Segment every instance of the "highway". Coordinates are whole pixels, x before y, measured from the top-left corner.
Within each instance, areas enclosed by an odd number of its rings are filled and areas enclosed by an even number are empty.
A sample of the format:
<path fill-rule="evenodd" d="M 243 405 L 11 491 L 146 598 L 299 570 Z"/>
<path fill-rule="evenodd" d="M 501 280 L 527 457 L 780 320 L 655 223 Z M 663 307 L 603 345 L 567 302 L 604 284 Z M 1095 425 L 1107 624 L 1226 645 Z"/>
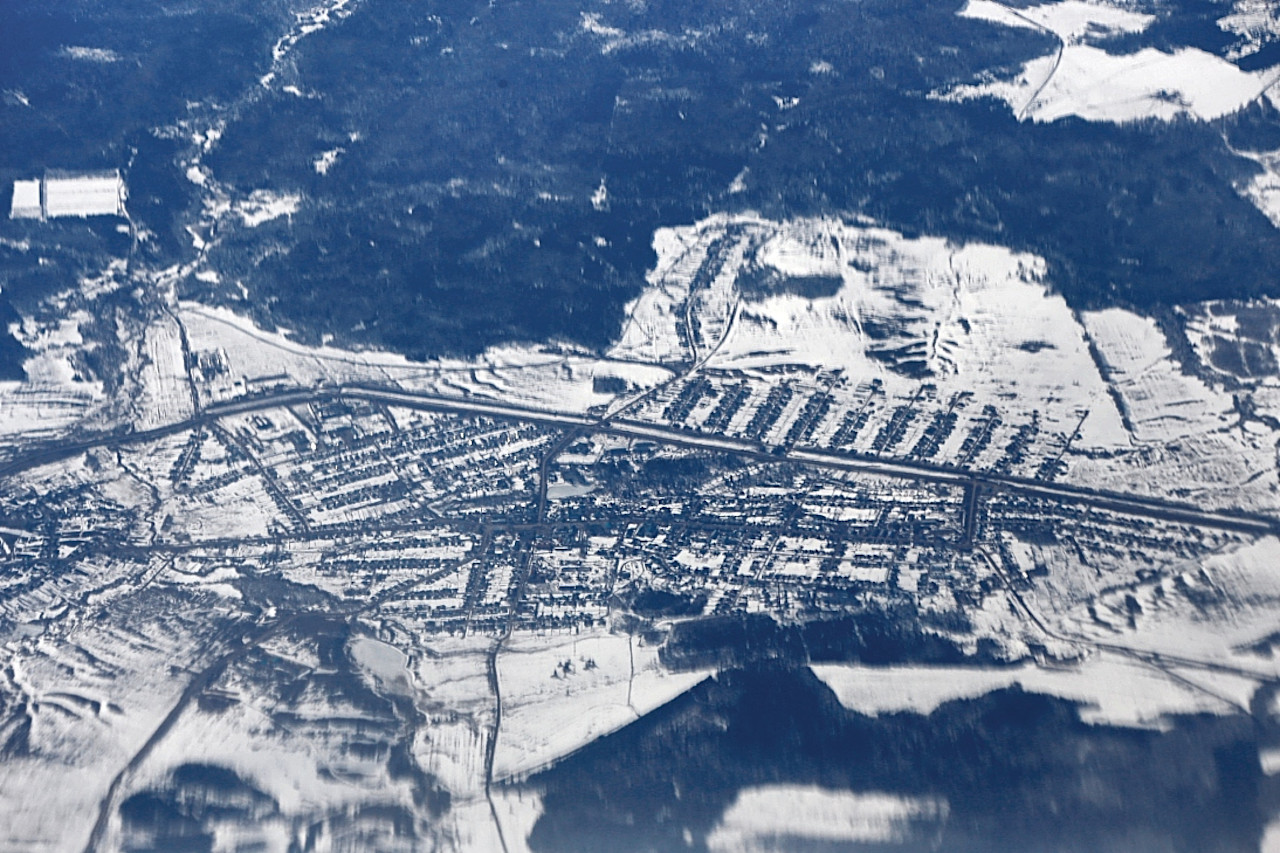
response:
<path fill-rule="evenodd" d="M 1169 522 L 1256 535 L 1280 534 L 1280 519 L 1251 513 L 1207 510 L 1174 501 L 958 468 L 919 460 L 888 459 L 817 448 L 766 447 L 755 441 L 707 434 L 623 418 L 629 407 L 601 417 L 539 409 L 504 402 L 456 397 L 369 384 L 352 384 L 277 390 L 210 405 L 189 419 L 145 431 L 108 433 L 28 446 L 0 466 L 0 479 L 68 459 L 97 448 L 115 449 L 144 444 L 200 428 L 223 429 L 222 419 L 297 405 L 351 400 L 425 411 L 534 424 L 567 431 L 544 456 L 539 472 L 538 514 L 535 521 L 509 525 L 514 530 L 540 531 L 546 524 L 546 490 L 548 466 L 576 435 L 600 433 L 672 446 L 720 452 L 768 464 L 788 463 L 862 475 L 944 485 L 964 490 L 964 548 L 972 547 L 972 523 L 979 496 L 1000 493 Z M 196 674 L 165 718 L 111 782 L 101 801 L 85 851 L 95 850 L 103 838 L 124 781 L 134 773 L 197 695 L 246 653 L 288 626 L 288 621 L 252 629 L 233 643 L 223 636 L 211 642 L 209 664 Z M 491 792 L 495 751 L 501 729 L 503 707 L 496 660 L 512 627 L 509 622 L 506 631 L 494 644 L 485 667 L 495 701 L 494 719 L 484 758 L 485 792 L 503 849 L 507 845 Z M 1171 665 L 1215 669 L 1217 665 L 1095 642 L 1094 647 L 1154 664 L 1182 681 Z M 1054 633 L 1027 604 L 994 558 L 979 546 L 978 552 L 992 565 L 1025 616 L 1047 636 L 1083 642 Z M 459 568 L 453 564 L 426 579 L 415 578 L 360 606 L 369 609 L 391 594 Z M 335 534 L 305 529 L 305 524 L 295 537 L 305 539 Z M 513 593 L 513 601 L 519 601 L 530 567 L 525 566 L 520 589 Z M 188 546 L 177 544 L 154 549 L 179 551 Z M 225 539 L 217 544 L 235 545 L 236 539 Z"/>
<path fill-rule="evenodd" d="M 755 441 L 705 434 L 650 423 L 533 408 L 517 404 L 412 391 L 369 384 L 353 384 L 275 391 L 211 405 L 190 419 L 146 431 L 109 433 L 76 441 L 32 446 L 0 467 L 0 478 L 11 476 L 36 467 L 68 459 L 97 447 L 118 448 L 152 441 L 215 423 L 226 417 L 293 405 L 344 400 L 358 400 L 424 411 L 486 417 L 598 433 L 689 448 L 724 452 L 759 461 L 775 463 L 790 462 L 838 471 L 966 488 L 979 486 L 985 494 L 1006 493 L 1064 504 L 1073 504 L 1127 515 L 1253 535 L 1280 534 L 1280 519 L 1242 511 L 1209 510 L 1169 500 L 952 467 L 920 460 L 891 459 L 813 448 L 765 448 Z"/>

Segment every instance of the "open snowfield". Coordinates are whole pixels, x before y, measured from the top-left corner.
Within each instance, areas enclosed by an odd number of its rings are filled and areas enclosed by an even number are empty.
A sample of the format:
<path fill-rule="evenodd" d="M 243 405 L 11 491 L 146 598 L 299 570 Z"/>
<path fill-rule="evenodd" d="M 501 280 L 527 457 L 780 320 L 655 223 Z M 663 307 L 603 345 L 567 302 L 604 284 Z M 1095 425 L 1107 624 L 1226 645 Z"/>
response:
<path fill-rule="evenodd" d="M 1182 115 L 1209 121 L 1235 112 L 1264 94 L 1277 80 L 1276 70 L 1244 71 L 1228 60 L 1191 46 L 1165 51 L 1149 47 L 1128 54 L 1113 54 L 1087 43 L 1090 37 L 1140 32 L 1155 20 L 1154 16 L 1137 13 L 1110 4 L 1071 2 L 1015 9 L 990 0 L 973 0 L 959 12 L 962 16 L 986 20 L 1006 26 L 1042 29 L 1059 37 L 1061 49 L 1026 63 L 1016 77 L 960 86 L 937 96 L 954 100 L 992 96 L 1005 101 L 1020 119 L 1048 123 L 1067 116 L 1118 123 L 1147 119 L 1170 121 Z"/>
<path fill-rule="evenodd" d="M 102 382 L 84 380 L 77 371 L 74 361 L 85 342 L 80 331 L 80 324 L 89 320 L 89 315 L 78 312 L 56 323 L 40 324 L 28 318 L 10 329 L 31 354 L 23 366 L 28 378 L 26 382 L 0 382 L 0 443 L 17 439 L 46 438 L 62 433 L 89 420 L 104 401 Z"/>
<path fill-rule="evenodd" d="M 91 412 L 98 397 L 90 388 L 80 392 L 58 387 L 33 387 L 19 382 L 0 382 L 0 443 L 11 441 L 20 436 L 25 440 L 52 437 L 65 432 L 81 422 Z"/>
<path fill-rule="evenodd" d="M 1185 375 L 1175 362 L 1164 336 L 1154 320 L 1116 308 L 1098 312 L 1087 312 L 1082 315 L 1084 324 L 1104 363 L 1112 385 L 1123 399 L 1135 440 L 1142 442 L 1170 442 L 1190 434 L 1210 432 L 1233 424 L 1233 401 L 1230 394 L 1207 386 L 1198 378 Z"/>
<path fill-rule="evenodd" d="M 637 638 L 596 628 L 571 635 L 514 634 L 499 656 L 499 675 L 503 700 L 503 723 L 494 763 L 494 775 L 498 778 L 523 777 L 620 728 L 673 699 L 707 677 L 709 671 L 667 672 L 658 661 L 658 647 L 645 645 Z"/>
<path fill-rule="evenodd" d="M 1047 30 L 1069 44 L 1126 33 L 1136 33 L 1144 30 L 1155 21 L 1155 16 L 1126 9 L 1119 5 L 1075 0 L 1016 8 L 991 0 L 970 0 L 958 13 L 963 17 L 991 21 L 1005 26 Z"/>
<path fill-rule="evenodd" d="M 193 402 L 178 325 L 173 319 L 166 315 L 147 325 L 142 340 L 136 342 L 140 395 L 135 401 L 137 422 L 144 428 L 152 428 L 188 419 L 194 412 Z"/>
<path fill-rule="evenodd" d="M 946 96 L 960 99 L 993 96 L 1008 103 L 1020 118 L 1040 122 L 1051 122 L 1070 115 L 1093 121 L 1120 123 L 1146 119 L 1172 120 L 1184 114 L 1207 121 L 1236 112 L 1261 95 L 1276 80 L 1274 71 L 1247 72 L 1210 53 L 1189 47 L 1168 53 L 1149 47 L 1133 54 L 1114 55 L 1090 45 L 1068 44 L 1060 55 L 1052 54 L 1028 62 L 1014 79 L 959 87 Z"/>
<path fill-rule="evenodd" d="M 170 676 L 170 667 L 198 666 L 202 646 L 191 634 L 200 627 L 199 600 L 184 596 L 171 599 L 173 613 L 156 615 L 133 609 L 130 600 L 119 600 L 112 605 L 118 618 L 112 625 L 81 625 L 34 639 L 17 640 L 6 635 L 14 694 L 8 698 L 27 703 L 32 715 L 31 742 L 41 745 L 39 752 L 28 757 L 13 756 L 0 763 L 0 848 L 27 851 L 57 851 L 81 849 L 97 815 L 98 803 L 116 773 L 140 747 L 163 718 L 182 690 L 183 682 Z M 49 808 L 50 794 L 59 791 L 56 810 Z"/>
<path fill-rule="evenodd" d="M 814 786 L 786 785 L 765 785 L 743 789 L 706 841 L 710 851 L 739 853 L 788 849 L 801 843 L 834 845 L 891 843 L 904 841 L 919 824 L 938 826 L 945 822 L 949 810 L 946 801 L 928 797 L 906 797 L 898 794 L 829 790 Z"/>
<path fill-rule="evenodd" d="M 494 347 L 474 360 L 452 359 L 416 363 L 396 354 L 371 350 L 357 352 L 328 345 L 312 346 L 293 341 L 284 331 L 267 332 L 256 327 L 251 320 L 226 309 L 184 302 L 179 310 L 194 352 L 220 352 L 227 362 L 227 373 L 205 387 L 213 401 L 240 395 L 249 387 L 266 383 L 308 386 L 318 383 L 377 382 L 460 397 L 500 400 L 559 411 L 581 412 L 610 403 L 618 395 L 595 391 L 597 378 L 617 378 L 634 391 L 663 382 L 672 374 L 665 367 L 517 346 Z"/>
<path fill-rule="evenodd" d="M 1206 690 L 1200 690 L 1153 667 L 1105 651 L 1091 656 L 1075 666 L 1040 667 L 1034 664 L 1003 668 L 908 666 L 880 667 L 839 664 L 812 665 L 813 672 L 833 690 L 843 706 L 861 714 L 874 715 L 908 712 L 928 715 L 946 702 L 977 697 L 1016 685 L 1027 691 L 1051 695 L 1082 703 L 1081 718 L 1089 723 L 1142 728 L 1160 728 L 1168 715 L 1196 713 L 1234 713 L 1240 707 Z M 1257 683 L 1243 678 L 1235 691 L 1237 699 L 1243 686 L 1246 701 Z"/>
<path fill-rule="evenodd" d="M 1146 582 L 1129 583 L 1083 596 L 1068 590 L 1070 571 L 1055 572 L 1060 577 L 1051 585 L 1047 579 L 1032 592 L 1031 599 L 1044 612 L 1051 612 L 1065 634 L 1137 650 L 1178 656 L 1187 660 L 1226 667 L 1244 674 L 1272 679 L 1280 677 L 1280 660 L 1273 656 L 1280 613 L 1280 578 L 1275 571 L 1280 554 L 1280 539 L 1267 537 L 1229 549 L 1203 560 L 1190 561 Z M 1130 597 L 1142 609 L 1130 621 Z M 1075 607 L 1067 606 L 1071 598 L 1077 598 Z"/>

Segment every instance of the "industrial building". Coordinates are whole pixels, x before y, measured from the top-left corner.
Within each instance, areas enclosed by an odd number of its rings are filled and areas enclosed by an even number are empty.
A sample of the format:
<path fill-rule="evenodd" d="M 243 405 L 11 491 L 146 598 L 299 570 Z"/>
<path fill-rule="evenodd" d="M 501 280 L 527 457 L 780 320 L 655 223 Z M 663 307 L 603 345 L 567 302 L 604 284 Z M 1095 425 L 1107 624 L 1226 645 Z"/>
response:
<path fill-rule="evenodd" d="M 51 218 L 105 216 L 125 216 L 124 204 L 127 192 L 119 170 L 83 171 L 47 170 L 42 178 L 14 181 L 10 219 L 28 218 L 45 220 Z"/>

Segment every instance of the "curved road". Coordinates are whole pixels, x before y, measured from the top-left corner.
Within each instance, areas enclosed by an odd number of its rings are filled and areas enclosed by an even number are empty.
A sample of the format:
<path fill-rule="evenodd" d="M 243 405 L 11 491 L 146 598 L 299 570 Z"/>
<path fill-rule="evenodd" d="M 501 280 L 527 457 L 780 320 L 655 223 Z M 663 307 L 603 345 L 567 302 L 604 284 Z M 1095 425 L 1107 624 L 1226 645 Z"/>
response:
<path fill-rule="evenodd" d="M 0 466 L 0 478 L 73 457 L 97 447 L 115 448 L 152 441 L 210 424 L 224 417 L 299 404 L 352 399 L 436 412 L 487 417 L 652 441 L 664 444 L 725 452 L 760 461 L 799 463 L 834 470 L 964 487 L 981 486 L 985 492 L 1004 492 L 1061 503 L 1076 504 L 1128 515 L 1255 535 L 1280 534 L 1280 518 L 1239 510 L 1209 510 L 1165 499 L 959 468 L 921 460 L 893 459 L 815 448 L 798 449 L 768 448 L 751 440 L 705 434 L 658 424 L 531 408 L 514 404 L 455 397 L 370 384 L 353 384 L 275 391 L 212 405 L 188 420 L 146 431 L 108 434 L 80 441 L 35 445 L 16 458 Z"/>

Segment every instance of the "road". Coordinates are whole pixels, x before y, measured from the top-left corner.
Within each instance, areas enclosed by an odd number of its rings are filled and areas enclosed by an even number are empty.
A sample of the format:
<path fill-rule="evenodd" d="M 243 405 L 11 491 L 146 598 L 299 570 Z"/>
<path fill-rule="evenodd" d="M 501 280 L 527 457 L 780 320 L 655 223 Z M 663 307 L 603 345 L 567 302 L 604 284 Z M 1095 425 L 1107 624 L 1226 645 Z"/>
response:
<path fill-rule="evenodd" d="M 277 391 L 212 405 L 193 418 L 151 430 L 108 434 L 69 443 L 34 446 L 0 468 L 0 478 L 77 456 L 94 448 L 116 448 L 153 441 L 217 422 L 221 418 L 293 405 L 349 399 L 397 406 L 416 410 L 476 416 L 606 434 L 676 446 L 729 453 L 744 458 L 773 463 L 791 462 L 838 471 L 966 488 L 979 485 L 986 494 L 1003 493 L 1066 504 L 1073 504 L 1127 515 L 1253 535 L 1280 534 L 1280 519 L 1249 512 L 1208 510 L 1175 501 L 980 471 L 972 471 L 922 460 L 891 459 L 813 448 L 794 449 L 767 448 L 751 440 L 704 434 L 657 424 L 540 409 L 514 404 L 356 383 Z"/>
<path fill-rule="evenodd" d="M 223 418 L 302 404 L 352 400 L 419 410 L 536 424 L 567 431 L 547 454 L 539 471 L 538 518 L 527 526 L 533 534 L 545 525 L 547 465 L 576 435 L 600 433 L 682 447 L 721 452 L 766 463 L 792 463 L 838 471 L 964 488 L 969 515 L 978 494 L 1002 493 L 1153 519 L 1257 535 L 1280 534 L 1279 519 L 1242 512 L 1212 511 L 1162 499 L 956 468 L 922 460 L 890 459 L 812 448 L 767 448 L 756 442 L 619 418 L 621 411 L 602 417 L 532 408 L 510 403 L 455 397 L 368 384 L 346 384 L 273 391 L 212 405 L 186 420 L 145 431 L 106 433 L 69 442 L 32 445 L 0 467 L 0 478 L 66 459 L 96 448 L 117 449 L 143 444 L 204 427 L 218 430 Z M 86 850 L 93 850 L 101 842 L 122 781 L 144 760 L 196 694 L 249 649 L 282 628 L 279 624 L 252 632 L 239 647 L 218 656 L 194 678 L 165 719 L 113 781 L 104 796 Z M 501 841 L 503 832 L 490 794 L 494 753 L 501 724 L 502 705 L 496 663 L 506 634 L 496 642 L 488 662 L 488 675 L 495 698 L 495 719 L 485 758 L 485 789 Z M 1141 658 L 1154 665 L 1206 666 L 1205 662 L 1158 656 L 1112 645 L 1095 644 L 1098 648 Z M 1049 636 L 1056 636 L 1022 600 L 1003 572 L 999 572 L 1027 617 Z M 302 528 L 299 537 L 319 535 Z"/>

